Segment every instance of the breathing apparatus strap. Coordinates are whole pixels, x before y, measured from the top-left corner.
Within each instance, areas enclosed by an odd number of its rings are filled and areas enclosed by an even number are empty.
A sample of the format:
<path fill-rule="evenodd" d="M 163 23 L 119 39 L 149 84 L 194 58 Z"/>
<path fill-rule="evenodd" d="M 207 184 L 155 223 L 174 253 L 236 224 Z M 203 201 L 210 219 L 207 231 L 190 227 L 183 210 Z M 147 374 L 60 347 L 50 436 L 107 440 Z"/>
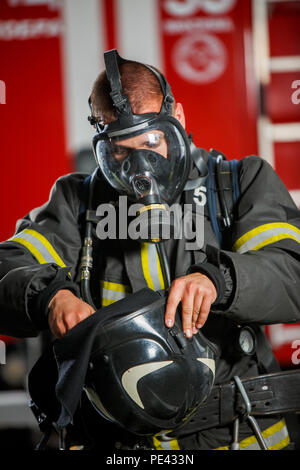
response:
<path fill-rule="evenodd" d="M 190 147 L 192 160 L 199 173 L 199 177 L 194 179 L 190 179 L 185 183 L 184 191 L 189 191 L 194 190 L 202 186 L 206 186 L 207 190 L 207 207 L 212 226 L 220 247 L 222 247 L 226 233 L 232 224 L 234 213 L 234 209 L 240 195 L 239 180 L 239 161 L 235 160 L 227 161 L 225 155 L 218 151 L 213 149 L 208 153 L 205 149 L 197 148 L 192 141 L 191 135 L 190 138 Z"/>
<path fill-rule="evenodd" d="M 208 154 L 205 150 L 201 148 L 197 148 L 191 140 L 190 145 L 191 157 L 194 164 L 199 172 L 199 177 L 195 179 L 190 179 L 185 183 L 184 191 L 188 191 L 193 190 L 200 187 L 200 186 L 205 185 L 208 175 L 208 168 L 207 164 Z"/>
<path fill-rule="evenodd" d="M 164 114 L 172 115 L 172 103 L 174 102 L 174 98 L 171 91 L 171 88 L 164 75 L 155 70 L 154 68 L 146 64 L 144 64 L 156 77 L 160 84 L 163 94 L 164 97 L 163 102 L 161 108 L 161 112 Z"/>
<path fill-rule="evenodd" d="M 209 215 L 213 228 L 214 232 L 221 248 L 226 242 L 226 235 L 232 224 L 234 217 L 234 210 L 240 194 L 239 183 L 239 161 L 235 160 L 227 161 L 225 155 L 214 149 L 210 151 L 208 158 L 208 167 L 207 190 L 208 194 L 207 201 Z"/>
<path fill-rule="evenodd" d="M 116 49 L 104 52 L 104 58 L 106 70 L 107 77 L 110 83 L 111 89 L 110 95 L 112 99 L 115 108 L 119 117 L 123 115 L 128 115 L 132 113 L 132 112 L 129 100 L 127 96 L 123 94 L 122 89 L 122 85 L 120 77 L 119 68 L 119 64 L 126 62 L 119 55 Z"/>
<path fill-rule="evenodd" d="M 110 83 L 111 89 L 110 95 L 119 117 L 123 115 L 127 116 L 132 113 L 131 105 L 127 96 L 123 94 L 122 85 L 119 70 L 119 65 L 126 62 L 118 53 L 116 49 L 114 49 L 104 53 L 104 58 L 107 77 Z M 163 101 L 161 111 L 164 114 L 172 115 L 172 103 L 175 101 L 171 91 L 171 88 L 164 75 L 159 72 L 152 67 L 146 64 L 142 64 L 147 68 L 155 75 L 160 84 L 163 94 Z"/>

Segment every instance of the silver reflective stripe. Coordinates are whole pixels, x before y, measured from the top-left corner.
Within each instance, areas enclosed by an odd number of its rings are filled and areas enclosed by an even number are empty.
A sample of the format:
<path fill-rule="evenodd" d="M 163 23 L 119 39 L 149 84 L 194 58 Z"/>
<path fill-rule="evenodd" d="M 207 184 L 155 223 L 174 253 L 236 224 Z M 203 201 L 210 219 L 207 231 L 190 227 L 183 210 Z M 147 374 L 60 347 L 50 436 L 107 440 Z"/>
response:
<path fill-rule="evenodd" d="M 162 288 L 158 270 L 157 257 L 157 249 L 155 244 L 150 244 L 150 242 L 147 246 L 148 256 L 148 262 L 150 275 L 154 286 L 154 290 L 158 290 Z"/>
<path fill-rule="evenodd" d="M 171 443 L 168 441 L 160 441 L 160 446 L 161 446 L 163 450 L 173 450 L 171 446 Z"/>
<path fill-rule="evenodd" d="M 66 266 L 47 239 L 42 235 L 34 230 L 26 229 L 13 236 L 10 240 L 21 244 L 27 248 L 36 258 L 40 263 L 54 263 L 63 267 Z"/>
<path fill-rule="evenodd" d="M 124 284 L 106 281 L 100 281 L 101 291 L 102 306 L 106 306 L 110 305 L 110 304 L 122 299 L 131 294 L 131 290 L 130 286 L 124 285 Z"/>
<path fill-rule="evenodd" d="M 156 245 L 152 243 L 142 243 L 141 250 L 141 258 L 142 266 L 144 277 L 147 283 L 148 287 L 153 290 L 157 290 L 164 289 L 164 283 L 159 259 L 157 251 Z"/>
<path fill-rule="evenodd" d="M 102 297 L 108 299 L 112 300 L 117 301 L 122 299 L 128 295 L 126 292 L 120 292 L 107 289 L 102 288 Z"/>
<path fill-rule="evenodd" d="M 172 438 L 167 436 L 165 431 L 161 431 L 161 432 L 153 436 L 153 441 L 154 447 L 158 450 L 180 450 L 180 448 L 179 443 L 177 439 L 173 437 Z"/>
<path fill-rule="evenodd" d="M 279 430 L 268 436 L 265 436 L 266 431 L 262 433 L 266 444 L 269 449 L 274 450 L 277 448 L 275 447 L 282 448 L 283 445 L 284 447 L 289 444 L 289 437 L 287 428 L 284 424 L 283 427 L 279 429 Z M 240 450 L 260 450 L 260 447 L 257 441 L 249 445 L 243 446 L 241 446 Z"/>
<path fill-rule="evenodd" d="M 264 246 L 274 243 L 283 239 L 292 239 L 299 243 L 300 243 L 300 230 L 296 227 L 290 224 L 286 223 L 268 223 L 260 226 L 248 232 L 238 239 L 235 243 L 233 247 L 233 251 L 241 254 L 246 252 L 250 250 L 258 250 Z"/>

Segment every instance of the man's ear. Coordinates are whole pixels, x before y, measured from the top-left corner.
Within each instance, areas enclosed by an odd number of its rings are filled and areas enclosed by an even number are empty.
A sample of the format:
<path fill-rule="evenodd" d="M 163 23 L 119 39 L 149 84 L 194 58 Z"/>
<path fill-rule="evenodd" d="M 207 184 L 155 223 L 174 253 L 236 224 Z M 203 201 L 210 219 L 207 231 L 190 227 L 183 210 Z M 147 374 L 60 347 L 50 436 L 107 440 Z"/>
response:
<path fill-rule="evenodd" d="M 180 103 L 176 103 L 174 114 L 174 117 L 179 121 L 183 128 L 185 128 L 185 116 L 182 104 Z"/>

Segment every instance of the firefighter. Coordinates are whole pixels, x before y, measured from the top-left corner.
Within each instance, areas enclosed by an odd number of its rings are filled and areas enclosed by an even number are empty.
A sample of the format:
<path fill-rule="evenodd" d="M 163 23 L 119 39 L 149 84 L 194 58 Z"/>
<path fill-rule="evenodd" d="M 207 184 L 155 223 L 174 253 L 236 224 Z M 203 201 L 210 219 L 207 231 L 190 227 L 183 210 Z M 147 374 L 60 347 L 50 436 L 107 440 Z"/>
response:
<path fill-rule="evenodd" d="M 120 58 L 115 50 L 105 54 L 106 70 L 97 77 L 90 97 L 91 115 L 88 119 L 97 131 L 92 145 L 98 166 L 92 175 L 76 173 L 60 177 L 53 186 L 48 203 L 32 211 L 17 223 L 16 234 L 0 245 L 0 266 L 1 334 L 22 337 L 35 336 L 47 329 L 59 340 L 98 310 L 128 297 L 146 287 L 152 291 L 168 291 L 164 321 L 166 327 L 170 329 L 174 326 L 176 311 L 180 305 L 183 333 L 190 340 L 200 332 L 219 349 L 220 353 L 216 363 L 214 383 L 218 384 L 277 371 L 278 367 L 263 332 L 263 324 L 296 322 L 300 320 L 300 263 L 300 215 L 287 190 L 269 164 L 259 157 L 251 156 L 241 159 L 238 166 L 239 197 L 231 213 L 228 209 L 231 190 L 226 192 L 220 181 L 216 219 L 223 212 L 222 241 L 214 228 L 216 221 L 207 210 L 210 188 L 209 169 L 213 165 L 211 176 L 223 178 L 222 155 L 218 151 L 215 158 L 204 149 L 197 149 L 185 130 L 185 117 L 182 105 L 176 101 L 164 76 L 153 67 Z M 222 420 L 206 428 L 192 429 L 190 433 L 180 432 L 165 440 L 159 435 L 153 436 L 151 445 L 158 449 L 220 449 L 231 448 L 233 425 L 222 425 Z M 173 237 L 176 227 L 165 214 L 172 203 L 182 207 L 192 201 L 193 215 L 201 212 L 204 243 L 187 250 L 187 236 Z M 269 449 L 286 449 L 290 440 L 282 414 L 273 412 L 257 419 Z M 143 229 L 134 240 L 124 233 L 120 196 L 125 197 L 128 205 L 141 204 L 145 209 L 136 211 Z M 255 434 L 246 419 L 240 421 L 237 444 L 240 448 L 259 449 L 260 434 Z M 112 230 L 104 238 L 103 207 L 113 215 L 117 214 L 117 230 Z M 171 234 L 168 239 L 160 240 L 161 233 Z M 158 229 L 155 237 L 150 229 L 154 226 Z M 130 214 L 127 225 L 136 219 Z"/>

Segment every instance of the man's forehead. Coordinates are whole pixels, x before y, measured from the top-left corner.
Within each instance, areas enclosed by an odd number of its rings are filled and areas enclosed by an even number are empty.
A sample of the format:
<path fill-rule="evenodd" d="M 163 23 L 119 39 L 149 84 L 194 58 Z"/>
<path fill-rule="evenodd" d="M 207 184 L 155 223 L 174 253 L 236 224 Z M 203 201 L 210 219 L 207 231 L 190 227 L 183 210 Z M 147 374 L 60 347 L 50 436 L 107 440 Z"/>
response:
<path fill-rule="evenodd" d="M 161 103 L 159 100 L 155 99 L 150 99 L 150 100 L 142 104 L 139 108 L 137 114 L 155 113 L 159 113 L 161 108 Z"/>

